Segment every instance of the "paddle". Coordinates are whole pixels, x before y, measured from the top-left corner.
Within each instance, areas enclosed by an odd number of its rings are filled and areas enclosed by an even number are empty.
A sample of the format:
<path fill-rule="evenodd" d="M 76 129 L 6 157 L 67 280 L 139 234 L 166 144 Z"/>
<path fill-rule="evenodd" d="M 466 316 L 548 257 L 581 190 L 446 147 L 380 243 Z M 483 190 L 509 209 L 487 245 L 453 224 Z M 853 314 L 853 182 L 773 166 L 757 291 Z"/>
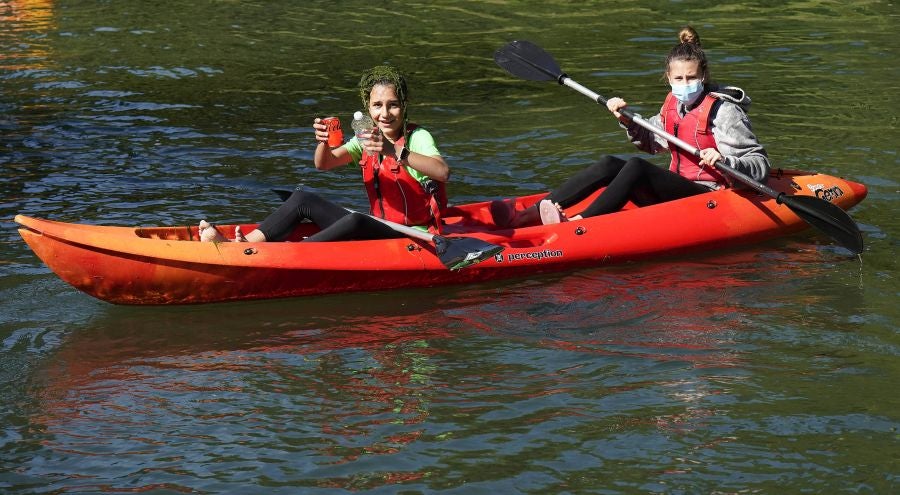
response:
<path fill-rule="evenodd" d="M 863 252 L 863 240 L 859 228 L 849 215 L 841 208 L 829 202 L 815 196 L 791 195 L 776 191 L 756 181 L 750 177 L 728 166 L 721 160 L 714 164 L 723 173 L 761 193 L 774 198 L 778 204 L 784 204 L 802 219 L 831 237 L 835 241 L 855 254 Z M 521 40 L 511 42 L 495 52 L 494 58 L 496 63 L 511 74 L 526 80 L 537 81 L 547 81 L 554 80 L 587 96 L 599 104 L 606 105 L 607 99 L 576 82 L 563 72 L 550 54 L 531 42 Z M 699 150 L 682 140 L 645 120 L 640 116 L 625 108 L 619 112 L 639 125 L 687 151 L 699 158 Z"/>
<path fill-rule="evenodd" d="M 504 247 L 475 238 L 465 237 L 446 237 L 429 233 L 401 224 L 393 222 L 371 215 L 347 209 L 348 211 L 365 215 L 386 225 L 395 231 L 410 237 L 433 243 L 435 247 L 435 252 L 442 263 L 450 270 L 458 270 L 483 261 L 502 251 Z M 281 188 L 273 188 L 272 191 L 278 194 L 282 201 L 286 200 L 293 193 L 293 189 Z"/>

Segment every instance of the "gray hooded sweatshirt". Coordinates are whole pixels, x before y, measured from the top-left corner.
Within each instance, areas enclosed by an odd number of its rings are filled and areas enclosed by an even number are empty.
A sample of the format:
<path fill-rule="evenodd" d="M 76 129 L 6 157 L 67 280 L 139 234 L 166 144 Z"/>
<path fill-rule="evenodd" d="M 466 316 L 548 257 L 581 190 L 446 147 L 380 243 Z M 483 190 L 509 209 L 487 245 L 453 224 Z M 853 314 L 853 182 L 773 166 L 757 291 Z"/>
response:
<path fill-rule="evenodd" d="M 749 176 L 759 182 L 765 182 L 769 174 L 770 165 L 766 151 L 758 141 L 752 130 L 751 123 L 746 113 L 751 101 L 742 89 L 730 86 L 715 87 L 709 92 L 722 102 L 713 107 L 710 116 L 710 126 L 719 151 L 727 165 Z M 631 121 L 625 128 L 630 141 L 643 151 L 654 154 L 669 150 L 667 141 Z M 662 128 L 662 116 L 658 114 L 647 120 L 657 127 Z M 682 117 L 689 110 L 679 101 L 678 110 Z M 700 96 L 694 106 L 703 100 Z"/>

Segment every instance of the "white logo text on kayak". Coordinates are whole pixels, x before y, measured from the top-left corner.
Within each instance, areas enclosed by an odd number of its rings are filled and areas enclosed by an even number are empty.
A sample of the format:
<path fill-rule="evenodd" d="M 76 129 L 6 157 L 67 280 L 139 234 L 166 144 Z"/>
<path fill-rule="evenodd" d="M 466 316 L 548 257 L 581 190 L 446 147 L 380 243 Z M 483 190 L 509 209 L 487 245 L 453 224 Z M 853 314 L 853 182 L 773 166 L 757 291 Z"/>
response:
<path fill-rule="evenodd" d="M 808 184 L 807 186 L 815 196 L 826 201 L 830 202 L 844 195 L 843 191 L 837 185 L 827 189 L 824 184 Z"/>
<path fill-rule="evenodd" d="M 533 260 L 538 261 L 549 258 L 560 258 L 564 256 L 563 250 L 543 250 L 543 251 L 516 253 L 511 253 L 507 254 L 507 261 Z"/>

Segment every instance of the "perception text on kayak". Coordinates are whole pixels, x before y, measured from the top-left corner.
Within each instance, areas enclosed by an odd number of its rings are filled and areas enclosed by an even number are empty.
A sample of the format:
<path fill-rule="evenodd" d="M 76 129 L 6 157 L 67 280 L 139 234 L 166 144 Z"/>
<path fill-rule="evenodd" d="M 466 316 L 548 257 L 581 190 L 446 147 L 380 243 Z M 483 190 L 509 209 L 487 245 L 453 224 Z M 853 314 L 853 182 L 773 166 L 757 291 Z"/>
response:
<path fill-rule="evenodd" d="M 544 251 L 517 253 L 513 253 L 507 254 L 507 261 L 532 260 L 536 260 L 538 261 L 547 258 L 560 258 L 564 255 L 562 250 L 542 250 Z"/>

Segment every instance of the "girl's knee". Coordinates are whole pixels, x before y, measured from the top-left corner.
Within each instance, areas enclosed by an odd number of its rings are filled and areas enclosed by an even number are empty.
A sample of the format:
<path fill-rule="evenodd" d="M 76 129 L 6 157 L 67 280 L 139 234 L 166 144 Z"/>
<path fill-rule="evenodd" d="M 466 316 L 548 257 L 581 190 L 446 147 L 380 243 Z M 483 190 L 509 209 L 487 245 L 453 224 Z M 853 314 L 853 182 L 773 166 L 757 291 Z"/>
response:
<path fill-rule="evenodd" d="M 288 201 L 297 201 L 299 202 L 307 198 L 315 195 L 315 193 L 310 192 L 303 189 L 298 188 L 293 191 L 293 193 L 288 197 Z"/>
<path fill-rule="evenodd" d="M 351 212 L 351 213 L 342 218 L 340 221 L 354 230 L 359 229 L 368 224 L 371 220 L 368 216 L 362 213 L 356 212 Z"/>
<path fill-rule="evenodd" d="M 585 172 L 590 176 L 596 176 L 603 175 L 607 169 L 609 165 L 607 161 L 602 160 L 592 164 L 587 168 Z"/>
<path fill-rule="evenodd" d="M 312 205 L 322 201 L 321 197 L 315 193 L 298 188 L 291 194 L 285 202 L 298 209 L 304 206 Z"/>
<path fill-rule="evenodd" d="M 625 163 L 622 170 L 627 173 L 645 175 L 656 170 L 662 170 L 652 163 L 645 160 L 639 157 L 630 157 Z"/>
<path fill-rule="evenodd" d="M 642 167 L 646 161 L 639 157 L 631 157 L 626 161 L 625 166 L 632 167 Z"/>
<path fill-rule="evenodd" d="M 610 170 L 610 168 L 619 168 L 624 161 L 612 155 L 606 155 L 598 161 L 592 164 L 587 169 L 594 174 L 601 174 Z"/>

